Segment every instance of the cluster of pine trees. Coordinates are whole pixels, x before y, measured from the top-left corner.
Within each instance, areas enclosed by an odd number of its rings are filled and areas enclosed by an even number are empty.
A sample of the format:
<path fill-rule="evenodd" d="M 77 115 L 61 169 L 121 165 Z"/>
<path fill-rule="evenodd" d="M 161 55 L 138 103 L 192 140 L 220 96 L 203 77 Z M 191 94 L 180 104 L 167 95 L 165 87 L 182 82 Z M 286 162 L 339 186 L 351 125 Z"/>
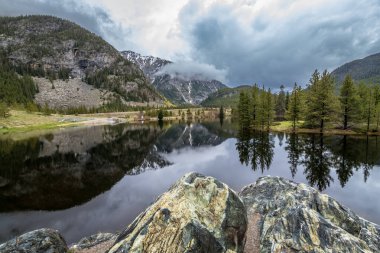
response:
<path fill-rule="evenodd" d="M 33 101 L 34 95 L 38 92 L 38 88 L 34 82 L 30 75 L 26 74 L 22 75 L 18 75 L 8 61 L 4 56 L 4 52 L 0 51 L 0 109 L 0 117 L 4 117 L 8 115 L 9 107 L 11 105 L 20 105 L 25 106 Z"/>
<path fill-rule="evenodd" d="M 317 69 L 312 75 L 308 85 L 304 89 L 300 86 L 295 84 L 292 91 L 285 93 L 283 85 L 279 94 L 272 94 L 270 89 L 260 88 L 255 84 L 249 93 L 242 92 L 240 96 L 238 109 L 240 126 L 243 128 L 264 128 L 268 129 L 275 119 L 280 121 L 285 120 L 290 120 L 294 132 L 298 126 L 310 128 L 319 128 L 322 133 L 327 127 L 331 128 L 365 130 L 366 132 L 373 131 L 379 131 L 380 121 L 380 87 L 377 85 L 370 85 L 362 83 L 356 84 L 348 74 L 342 84 L 336 85 L 334 79 L 329 72 L 325 71 L 320 74 Z"/>
<path fill-rule="evenodd" d="M 255 84 L 252 89 L 251 93 L 241 92 L 240 95 L 238 108 L 239 120 L 240 125 L 242 129 L 248 129 L 252 126 L 256 128 L 259 127 L 263 129 L 267 128 L 268 130 L 274 119 L 275 114 L 274 107 L 275 109 L 274 97 L 270 89 L 260 88 Z"/>

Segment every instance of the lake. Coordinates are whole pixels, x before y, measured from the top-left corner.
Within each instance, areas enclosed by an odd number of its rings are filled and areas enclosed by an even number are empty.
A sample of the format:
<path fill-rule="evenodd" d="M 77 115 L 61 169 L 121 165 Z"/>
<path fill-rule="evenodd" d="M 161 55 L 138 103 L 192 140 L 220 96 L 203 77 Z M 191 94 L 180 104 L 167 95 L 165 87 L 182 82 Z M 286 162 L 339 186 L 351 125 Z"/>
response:
<path fill-rule="evenodd" d="M 162 124 L 126 124 L 63 129 L 16 141 L 3 136 L 0 141 L 0 243 L 24 232 L 43 227 L 58 229 L 70 244 L 84 237 L 99 232 L 114 232 L 122 230 L 142 211 L 179 178 L 188 172 L 195 171 L 214 177 L 226 183 L 236 191 L 265 175 L 279 176 L 310 185 L 323 192 L 328 194 L 363 217 L 376 223 L 380 224 L 380 141 L 377 137 L 327 136 L 316 134 L 299 135 L 267 132 L 241 133 L 233 122 L 178 123 L 173 122 Z"/>

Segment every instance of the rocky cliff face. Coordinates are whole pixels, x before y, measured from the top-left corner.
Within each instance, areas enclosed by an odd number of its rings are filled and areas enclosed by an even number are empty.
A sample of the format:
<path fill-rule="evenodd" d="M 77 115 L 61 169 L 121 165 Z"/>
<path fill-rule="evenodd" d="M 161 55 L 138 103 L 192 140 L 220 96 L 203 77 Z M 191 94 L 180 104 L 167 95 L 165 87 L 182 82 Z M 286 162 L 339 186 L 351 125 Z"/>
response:
<path fill-rule="evenodd" d="M 71 252 L 107 252 L 111 253 L 122 252 L 227 252 L 269 252 L 274 253 L 303 252 L 358 252 L 363 253 L 380 252 L 380 227 L 359 217 L 353 212 L 328 196 L 304 184 L 298 184 L 282 178 L 268 176 L 261 178 L 256 182 L 246 187 L 237 194 L 226 185 L 213 178 L 194 173 L 189 173 L 176 182 L 173 186 L 142 213 L 121 234 L 98 234 L 85 238 L 70 248 Z M 28 252 L 67 252 L 65 251 L 51 251 L 51 247 L 65 250 L 65 245 L 58 235 L 41 236 L 32 232 L 0 245 L 0 251 L 11 252 L 16 249 L 16 242 L 22 245 L 22 250 Z M 45 247 L 39 247 L 40 251 L 35 251 L 35 245 L 49 245 Z M 48 240 L 43 239 L 52 237 Z"/>
<path fill-rule="evenodd" d="M 143 56 L 132 51 L 123 51 L 121 53 L 124 58 L 138 65 L 151 80 L 155 88 L 168 99 L 177 104 L 199 104 L 208 97 L 208 95 L 219 90 L 227 87 L 219 81 L 215 80 L 201 80 L 195 76 L 191 78 L 185 78 L 180 75 L 171 75 L 161 71 L 166 66 L 173 63 L 167 60 L 150 56 Z"/>
<path fill-rule="evenodd" d="M 121 53 L 124 58 L 131 62 L 135 63 L 145 74 L 153 82 L 155 78 L 155 74 L 161 70 L 162 68 L 168 64 L 171 64 L 172 62 L 161 58 L 150 56 L 142 56 L 142 55 L 132 51 L 122 51 Z"/>
<path fill-rule="evenodd" d="M 145 76 L 138 66 L 123 58 L 118 51 L 100 37 L 69 21 L 49 16 L 23 16 L 19 17 L 0 17 L 0 49 L 6 52 L 6 57 L 19 74 L 28 74 L 49 79 L 53 87 L 55 79 L 69 80 L 73 79 L 82 80 L 86 83 L 92 85 L 94 89 L 101 89 L 113 92 L 106 102 L 116 99 L 123 101 L 148 102 L 162 102 L 161 98 L 150 85 L 150 81 Z M 75 91 L 67 87 L 70 92 Z"/>

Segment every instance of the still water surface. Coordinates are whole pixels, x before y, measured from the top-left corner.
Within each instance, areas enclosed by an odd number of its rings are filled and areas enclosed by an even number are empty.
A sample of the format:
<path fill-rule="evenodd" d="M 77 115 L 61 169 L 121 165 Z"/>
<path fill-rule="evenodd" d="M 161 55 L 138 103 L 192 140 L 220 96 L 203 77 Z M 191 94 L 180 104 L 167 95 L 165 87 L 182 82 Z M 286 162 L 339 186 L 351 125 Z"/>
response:
<path fill-rule="evenodd" d="M 155 124 L 102 126 L 67 129 L 23 140 L 16 141 L 5 138 L 0 139 L 0 243 L 24 232 L 43 227 L 49 227 L 59 230 L 70 244 L 83 237 L 99 232 L 113 232 L 122 230 L 142 211 L 181 176 L 188 172 L 195 171 L 214 177 L 224 182 L 237 191 L 264 175 L 280 176 L 299 182 L 304 182 L 330 195 L 363 217 L 373 222 L 380 223 L 380 140 L 376 137 L 356 137 L 309 135 L 295 135 L 260 132 L 249 134 L 239 132 L 234 124 L 226 122 L 222 125 L 218 122 L 184 124 L 173 123 L 162 126 Z"/>

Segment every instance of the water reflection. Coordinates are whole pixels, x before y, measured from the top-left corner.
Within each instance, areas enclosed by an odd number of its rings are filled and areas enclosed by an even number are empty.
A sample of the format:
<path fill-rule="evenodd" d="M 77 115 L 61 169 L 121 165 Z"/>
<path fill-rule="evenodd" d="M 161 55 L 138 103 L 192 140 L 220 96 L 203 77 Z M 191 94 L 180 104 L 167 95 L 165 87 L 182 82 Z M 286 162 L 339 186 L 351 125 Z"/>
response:
<path fill-rule="evenodd" d="M 321 134 L 290 134 L 286 135 L 282 133 L 277 134 L 260 131 L 246 131 L 240 130 L 238 136 L 238 140 L 236 144 L 236 149 L 239 153 L 239 157 L 241 164 L 250 165 L 253 170 L 261 169 L 262 172 L 270 168 L 274 153 L 274 138 L 276 134 L 281 148 L 285 136 L 286 140 L 286 148 L 289 167 L 293 179 L 297 173 L 299 165 L 303 168 L 302 172 L 310 185 L 316 187 L 322 191 L 329 187 L 334 180 L 331 174 L 331 170 L 335 169 L 340 184 L 343 188 L 355 171 L 362 170 L 364 180 L 366 182 L 375 164 L 379 164 L 380 158 L 380 149 L 378 145 L 377 137 L 325 136 Z"/>
<path fill-rule="evenodd" d="M 306 135 L 260 132 L 246 132 L 240 131 L 237 123 L 224 118 L 223 124 L 218 120 L 214 122 L 190 123 L 160 123 L 131 125 L 102 126 L 79 129 L 68 129 L 20 141 L 0 139 L 0 242 L 27 231 L 43 227 L 50 227 L 60 230 L 70 244 L 83 237 L 102 231 L 114 232 L 122 229 L 180 177 L 193 170 L 214 177 L 226 183 L 236 191 L 253 182 L 263 175 L 279 176 L 312 185 L 330 195 L 362 216 L 374 222 L 380 223 L 380 203 L 372 200 L 377 198 L 380 191 L 379 179 L 380 150 L 377 137 L 367 137 Z"/>
<path fill-rule="evenodd" d="M 238 134 L 238 141 L 236 144 L 236 149 L 238 150 L 240 162 L 246 164 L 246 165 L 250 164 L 253 170 L 255 171 L 259 169 L 263 172 L 269 169 L 271 165 L 274 153 L 273 149 L 274 147 L 274 140 L 272 135 L 267 132 L 261 131 L 246 131 L 240 130 Z"/>
<path fill-rule="evenodd" d="M 68 208 L 83 203 L 109 189 L 125 175 L 130 170 L 138 171 L 141 166 L 149 166 L 153 164 L 160 166 L 166 166 L 170 163 L 155 153 L 153 146 L 157 138 L 162 132 L 160 128 L 150 125 L 144 125 L 130 126 L 118 125 L 116 126 L 104 126 L 87 129 L 57 133 L 21 141 L 0 140 L 0 212 L 16 210 L 55 210 Z"/>

